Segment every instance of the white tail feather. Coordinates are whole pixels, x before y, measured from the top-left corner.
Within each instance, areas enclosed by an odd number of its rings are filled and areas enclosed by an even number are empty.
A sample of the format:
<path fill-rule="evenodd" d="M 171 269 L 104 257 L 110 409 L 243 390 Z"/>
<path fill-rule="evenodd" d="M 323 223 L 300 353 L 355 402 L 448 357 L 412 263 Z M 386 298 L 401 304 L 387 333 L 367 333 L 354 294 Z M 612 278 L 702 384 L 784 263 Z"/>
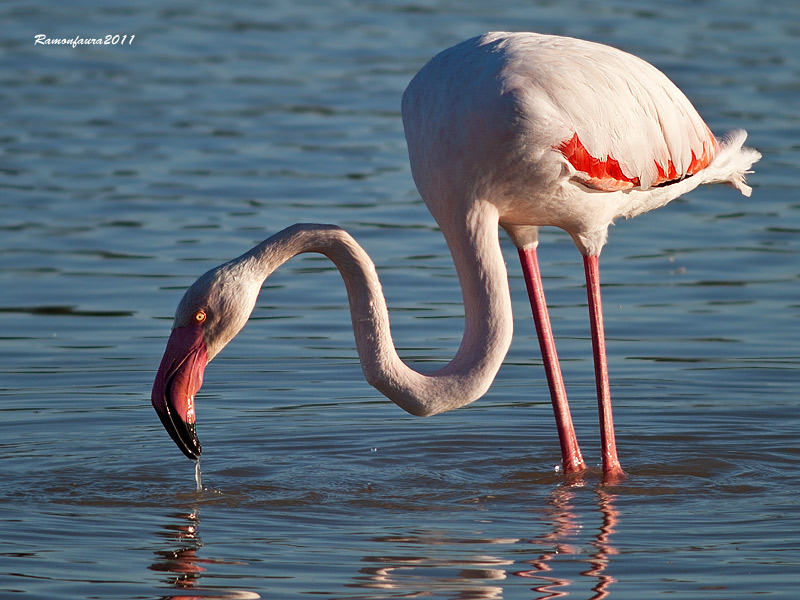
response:
<path fill-rule="evenodd" d="M 736 130 L 728 133 L 720 142 L 718 153 L 712 162 L 701 172 L 704 183 L 723 183 L 738 190 L 745 196 L 750 197 L 752 188 L 745 183 L 745 177 L 747 173 L 753 173 L 750 169 L 754 163 L 760 159 L 761 155 L 758 151 L 743 145 L 747 137 L 747 132 L 743 130 Z"/>

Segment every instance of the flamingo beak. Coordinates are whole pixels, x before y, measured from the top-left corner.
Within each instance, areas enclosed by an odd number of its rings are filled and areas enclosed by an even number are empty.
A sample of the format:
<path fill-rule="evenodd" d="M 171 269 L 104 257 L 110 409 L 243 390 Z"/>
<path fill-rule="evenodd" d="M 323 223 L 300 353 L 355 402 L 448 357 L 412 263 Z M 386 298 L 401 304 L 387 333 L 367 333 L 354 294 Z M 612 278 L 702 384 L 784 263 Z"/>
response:
<path fill-rule="evenodd" d="M 199 458 L 202 450 L 196 434 L 194 401 L 195 395 L 202 385 L 204 370 L 208 362 L 202 326 L 193 324 L 173 329 L 154 382 L 151 399 L 154 407 L 164 427 L 180 449 L 188 458 L 195 460 Z"/>

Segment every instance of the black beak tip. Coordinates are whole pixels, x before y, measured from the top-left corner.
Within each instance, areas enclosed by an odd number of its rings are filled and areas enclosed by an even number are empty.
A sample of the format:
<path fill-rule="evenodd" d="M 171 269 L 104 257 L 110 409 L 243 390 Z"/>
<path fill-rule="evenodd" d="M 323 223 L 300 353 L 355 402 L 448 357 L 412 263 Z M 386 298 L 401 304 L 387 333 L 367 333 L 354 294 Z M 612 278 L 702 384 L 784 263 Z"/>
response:
<path fill-rule="evenodd" d="M 196 427 L 194 423 L 190 424 L 184 424 L 184 430 L 179 434 L 183 442 L 183 445 L 179 445 L 180 448 L 187 457 L 192 460 L 198 460 L 202 452 L 202 448 L 196 433 Z"/>
<path fill-rule="evenodd" d="M 196 427 L 194 423 L 188 423 L 179 418 L 175 418 L 170 410 L 164 413 L 156 411 L 164 427 L 178 447 L 184 454 L 188 458 L 192 460 L 198 460 L 202 452 L 202 448 L 196 433 Z"/>

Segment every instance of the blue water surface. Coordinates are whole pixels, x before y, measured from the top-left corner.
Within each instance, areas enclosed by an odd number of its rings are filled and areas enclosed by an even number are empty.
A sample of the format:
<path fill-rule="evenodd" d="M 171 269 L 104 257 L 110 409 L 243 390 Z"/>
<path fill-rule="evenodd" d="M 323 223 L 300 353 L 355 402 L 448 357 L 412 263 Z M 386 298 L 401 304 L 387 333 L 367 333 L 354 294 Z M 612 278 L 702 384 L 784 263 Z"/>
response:
<path fill-rule="evenodd" d="M 0 478 L 0 597 L 5 598 L 454 598 L 795 598 L 800 578 L 799 320 L 800 234 L 800 4 L 787 0 L 756 4 L 745 0 L 560 2 L 377 1 L 49 2 L 9 0 L 0 5 Z M 436 51 L 487 30 L 527 30 L 589 38 L 636 53 L 662 69 L 688 94 L 715 133 L 743 127 L 763 156 L 750 178 L 751 199 L 726 188 L 703 188 L 657 212 L 615 225 L 601 261 L 612 390 L 621 460 L 630 477 L 619 486 L 601 485 L 595 394 L 581 259 L 566 233 L 543 230 L 540 260 L 574 417 L 590 473 L 581 480 L 566 480 L 555 468 L 560 458 L 547 388 L 516 253 L 504 237 L 515 313 L 515 342 L 489 394 L 466 408 L 425 420 L 407 415 L 364 382 L 354 348 L 344 288 L 334 267 L 321 256 L 298 256 L 269 278 L 249 325 L 209 367 L 197 402 L 205 490 L 196 492 L 192 466 L 170 441 L 149 404 L 150 389 L 182 291 L 201 273 L 294 222 L 328 222 L 347 228 L 374 258 L 387 296 L 395 340 L 403 358 L 424 371 L 448 362 L 463 333 L 461 297 L 451 258 L 411 179 L 399 111 L 400 95 L 411 77 Z M 80 46 L 35 44 L 36 34 L 52 38 L 127 36 L 125 43 Z"/>

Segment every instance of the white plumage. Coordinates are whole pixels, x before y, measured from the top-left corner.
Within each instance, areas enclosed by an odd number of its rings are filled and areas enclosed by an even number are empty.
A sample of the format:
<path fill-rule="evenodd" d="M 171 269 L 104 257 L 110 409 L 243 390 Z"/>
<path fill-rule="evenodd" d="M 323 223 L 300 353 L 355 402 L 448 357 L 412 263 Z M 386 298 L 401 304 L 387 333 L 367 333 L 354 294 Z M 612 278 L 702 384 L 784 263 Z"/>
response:
<path fill-rule="evenodd" d="M 447 212 L 453 204 L 472 202 L 478 196 L 498 206 L 501 223 L 522 247 L 533 242 L 528 226 L 554 225 L 569 231 L 584 254 L 597 254 L 605 242 L 605 230 L 616 217 L 640 213 L 662 205 L 706 181 L 701 177 L 686 185 L 653 192 L 655 203 L 636 193 L 636 207 L 631 206 L 631 196 L 612 192 L 633 190 L 644 192 L 701 171 L 723 149 L 683 93 L 663 74 L 647 62 L 612 47 L 573 38 L 527 33 L 491 33 L 466 41 L 435 56 L 413 79 L 403 97 L 403 111 L 413 175 L 422 195 L 434 213 L 444 198 Z M 759 154 L 741 147 L 745 137 L 736 133 L 728 144 L 741 156 L 727 164 L 728 173 L 719 172 L 715 182 L 729 183 L 748 195 L 743 175 Z M 587 153 L 601 166 L 592 171 L 585 160 L 569 160 L 561 149 L 576 136 Z M 612 176 L 614 163 L 627 179 Z"/>

